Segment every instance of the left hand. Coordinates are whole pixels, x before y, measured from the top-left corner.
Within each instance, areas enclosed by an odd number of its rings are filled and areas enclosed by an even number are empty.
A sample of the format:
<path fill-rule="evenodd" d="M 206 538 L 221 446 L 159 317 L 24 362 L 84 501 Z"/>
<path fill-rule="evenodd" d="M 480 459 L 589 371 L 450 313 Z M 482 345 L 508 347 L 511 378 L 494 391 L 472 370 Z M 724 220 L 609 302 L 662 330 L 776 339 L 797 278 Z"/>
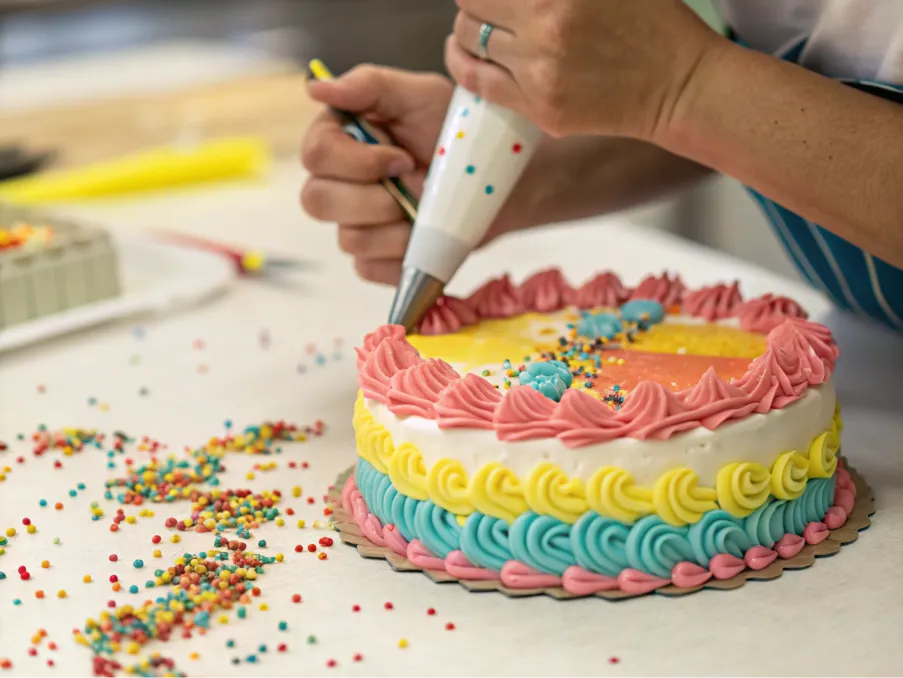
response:
<path fill-rule="evenodd" d="M 679 0 L 457 0 L 460 11 L 446 46 L 446 63 L 451 74 L 465 89 L 525 116 L 553 136 L 596 134 L 628 136 L 654 142 L 668 122 L 699 66 L 723 40 Z M 488 61 L 477 57 L 482 22 L 495 26 L 488 41 Z"/>

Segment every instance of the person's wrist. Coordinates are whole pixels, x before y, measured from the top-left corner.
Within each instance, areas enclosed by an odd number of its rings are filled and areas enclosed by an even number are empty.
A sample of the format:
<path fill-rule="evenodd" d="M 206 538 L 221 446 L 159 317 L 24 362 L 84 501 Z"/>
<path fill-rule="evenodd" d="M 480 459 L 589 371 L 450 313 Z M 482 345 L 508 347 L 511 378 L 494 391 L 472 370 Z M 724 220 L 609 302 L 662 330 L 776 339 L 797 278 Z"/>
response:
<path fill-rule="evenodd" d="M 704 117 L 703 112 L 711 108 L 711 102 L 721 97 L 717 83 L 718 72 L 727 67 L 735 52 L 743 49 L 720 35 L 713 33 L 683 77 L 683 82 L 676 87 L 673 101 L 663 113 L 649 141 L 676 154 L 692 158 L 692 140 Z"/>

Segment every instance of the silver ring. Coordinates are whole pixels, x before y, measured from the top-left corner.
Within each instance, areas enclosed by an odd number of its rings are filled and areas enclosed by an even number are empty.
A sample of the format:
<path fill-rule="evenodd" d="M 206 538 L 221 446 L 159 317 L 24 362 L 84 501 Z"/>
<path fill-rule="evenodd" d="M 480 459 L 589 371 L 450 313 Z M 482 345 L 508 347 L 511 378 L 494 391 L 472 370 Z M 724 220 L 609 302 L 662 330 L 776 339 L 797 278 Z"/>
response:
<path fill-rule="evenodd" d="M 477 54 L 479 58 L 485 61 L 489 61 L 490 59 L 488 52 L 488 43 L 493 31 L 495 27 L 489 23 L 485 22 L 480 25 L 478 52 Z"/>

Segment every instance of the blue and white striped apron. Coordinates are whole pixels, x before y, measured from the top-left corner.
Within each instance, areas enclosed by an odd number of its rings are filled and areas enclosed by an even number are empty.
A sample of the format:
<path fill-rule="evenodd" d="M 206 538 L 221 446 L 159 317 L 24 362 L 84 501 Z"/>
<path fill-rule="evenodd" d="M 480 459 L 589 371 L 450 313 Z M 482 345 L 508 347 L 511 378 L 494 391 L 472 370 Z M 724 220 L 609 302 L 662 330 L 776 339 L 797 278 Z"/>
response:
<path fill-rule="evenodd" d="M 903 271 L 868 253 L 844 239 L 790 211 L 754 190 L 747 188 L 763 211 L 795 264 L 809 283 L 829 297 L 838 306 L 855 314 L 873 319 L 903 332 Z M 846 84 L 860 90 L 903 105 L 903 86 L 871 81 L 840 79 Z M 777 56 L 784 60 L 797 63 L 806 44 L 805 38 Z M 735 41 L 746 46 L 744 42 L 733 35 Z M 899 225 L 903 229 L 903 214 Z"/>

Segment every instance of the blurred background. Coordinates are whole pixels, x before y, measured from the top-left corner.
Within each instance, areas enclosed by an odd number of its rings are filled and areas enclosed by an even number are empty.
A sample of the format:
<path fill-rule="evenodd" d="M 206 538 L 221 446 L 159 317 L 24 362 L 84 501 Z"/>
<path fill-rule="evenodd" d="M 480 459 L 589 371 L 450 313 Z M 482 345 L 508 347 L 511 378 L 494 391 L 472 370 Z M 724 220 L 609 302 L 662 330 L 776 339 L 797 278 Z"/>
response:
<path fill-rule="evenodd" d="M 442 70 L 442 44 L 456 11 L 453 0 L 89 0 L 0 0 L 0 146 L 14 144 L 30 152 L 53 151 L 51 168 L 70 168 L 173 142 L 252 134 L 266 137 L 279 156 L 295 156 L 303 130 L 316 110 L 303 94 L 303 64 L 314 55 L 322 58 L 337 72 L 366 61 L 419 70 Z M 797 276 L 758 210 L 735 181 L 720 178 L 696 190 L 636 212 L 636 220 L 712 246 L 789 276 Z M 709 0 L 687 0 L 703 17 L 720 29 Z"/>

